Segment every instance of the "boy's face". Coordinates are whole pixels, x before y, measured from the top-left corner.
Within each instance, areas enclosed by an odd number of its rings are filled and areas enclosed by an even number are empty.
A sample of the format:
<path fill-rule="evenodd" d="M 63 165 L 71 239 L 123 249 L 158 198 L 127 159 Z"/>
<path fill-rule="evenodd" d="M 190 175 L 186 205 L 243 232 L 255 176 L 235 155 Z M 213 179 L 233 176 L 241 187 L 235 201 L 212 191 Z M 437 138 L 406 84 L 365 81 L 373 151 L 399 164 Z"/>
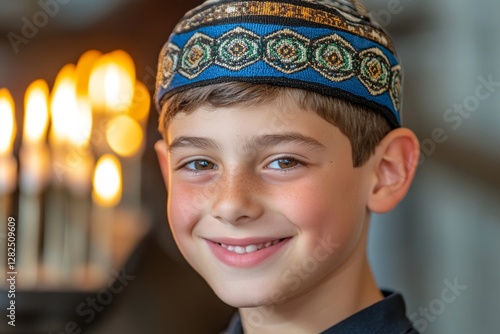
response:
<path fill-rule="evenodd" d="M 233 107 L 211 110 L 201 108 L 188 115 L 181 113 L 173 118 L 167 131 L 168 164 L 163 167 L 168 183 L 168 217 L 177 244 L 187 260 L 204 278 L 223 301 L 236 307 L 249 307 L 281 302 L 327 286 L 341 276 L 344 268 L 364 254 L 364 233 L 368 218 L 367 203 L 373 180 L 369 162 L 359 168 L 353 168 L 350 142 L 338 129 L 314 113 L 301 110 L 290 101 L 287 105 L 267 104 L 248 107 Z"/>

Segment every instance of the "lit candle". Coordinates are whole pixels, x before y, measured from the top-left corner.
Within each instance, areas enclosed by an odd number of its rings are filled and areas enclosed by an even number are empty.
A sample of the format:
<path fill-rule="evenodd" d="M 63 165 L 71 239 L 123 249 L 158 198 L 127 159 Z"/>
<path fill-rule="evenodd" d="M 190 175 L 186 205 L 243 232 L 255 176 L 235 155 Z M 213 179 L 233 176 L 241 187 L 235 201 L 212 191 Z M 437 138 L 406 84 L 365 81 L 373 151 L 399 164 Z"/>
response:
<path fill-rule="evenodd" d="M 95 152 L 98 156 L 112 152 L 113 150 L 110 146 L 110 142 L 106 139 L 107 133 L 119 130 L 110 123 L 114 116 L 126 114 L 130 110 L 134 97 L 136 80 L 135 79 L 135 66 L 133 60 L 125 51 L 119 50 L 105 54 L 95 61 L 90 74 L 88 82 L 88 94 L 93 110 L 94 127 L 92 144 Z M 140 196 L 140 188 L 135 196 Z M 129 189 L 134 191 L 138 189 Z"/>
<path fill-rule="evenodd" d="M 122 50 L 118 50 L 102 56 L 94 65 L 89 82 L 89 95 L 93 106 L 97 133 L 104 134 L 105 140 L 104 145 L 95 145 L 96 152 L 100 155 L 111 152 L 115 153 L 122 158 L 124 179 L 124 190 L 123 199 L 124 205 L 131 213 L 139 215 L 141 208 L 141 154 L 144 148 L 144 128 L 150 105 L 150 96 L 146 87 L 141 83 L 136 81 L 135 65 L 129 54 Z"/>
<path fill-rule="evenodd" d="M 135 88 L 134 95 L 131 107 L 128 112 L 130 116 L 139 122 L 145 127 L 147 120 L 150 110 L 151 101 L 151 97 L 149 92 L 146 86 L 141 82 L 137 80 Z"/>
<path fill-rule="evenodd" d="M 96 50 L 89 50 L 84 53 L 79 59 L 76 66 L 76 82 L 77 96 L 88 97 L 89 93 L 89 86 L 90 76 L 95 65 L 98 60 L 102 57 L 102 53 Z"/>
<path fill-rule="evenodd" d="M 92 215 L 92 235 L 91 258 L 91 265 L 95 268 L 99 269 L 96 276 L 106 278 L 113 266 L 112 245 L 114 218 L 114 211 L 116 206 L 120 202 L 122 193 L 122 184 L 121 165 L 118 159 L 112 154 L 105 154 L 98 160 L 93 177 L 93 188 L 92 197 L 94 205 Z"/>
<path fill-rule="evenodd" d="M 130 109 L 134 96 L 135 86 L 136 82 L 135 65 L 129 54 L 122 50 L 118 50 L 104 55 L 95 62 L 90 76 L 88 89 L 90 98 L 94 107 L 97 112 L 106 113 L 115 113 L 126 112 Z"/>
<path fill-rule="evenodd" d="M 13 155 L 13 144 L 17 129 L 16 124 L 13 98 L 10 93 L 5 87 L 0 90 L 0 163 L 2 167 L 0 170 L 0 195 L 10 195 L 15 190 L 17 177 L 17 163 Z"/>
<path fill-rule="evenodd" d="M 68 150 L 66 157 L 68 167 L 65 179 L 66 185 L 71 193 L 80 196 L 84 196 L 90 193 L 91 183 L 91 179 L 93 168 L 93 163 L 88 163 L 93 160 L 89 149 L 90 138 L 92 130 L 92 113 L 90 104 L 87 98 L 78 96 L 76 106 L 76 112 L 73 113 L 72 121 L 69 125 L 71 130 L 68 134 L 67 138 Z"/>
<path fill-rule="evenodd" d="M 114 152 L 123 158 L 124 187 L 127 191 L 123 195 L 123 200 L 124 204 L 129 210 L 135 214 L 139 214 L 141 207 L 141 155 L 139 153 L 144 145 L 144 133 L 142 127 L 136 120 L 125 114 L 121 114 L 114 117 L 109 121 L 109 125 L 106 132 L 106 138 L 109 145 Z"/>
<path fill-rule="evenodd" d="M 52 125 L 50 135 L 50 143 L 52 148 L 60 151 L 62 157 L 56 157 L 61 159 L 60 163 L 63 164 L 57 174 L 57 180 L 63 182 L 64 175 L 68 168 L 65 158 L 64 146 L 66 146 L 67 138 L 72 135 L 71 133 L 75 128 L 74 122 L 73 118 L 77 112 L 76 83 L 76 67 L 72 64 L 67 64 L 59 72 L 56 78 L 50 101 L 50 110 L 52 121 Z"/>
<path fill-rule="evenodd" d="M 69 219 L 64 240 L 64 251 L 63 266 L 66 277 L 79 286 L 85 283 L 85 278 L 84 274 L 88 263 L 89 226 L 90 196 L 94 159 L 90 150 L 90 144 L 93 123 L 92 108 L 88 96 L 88 89 L 91 71 L 94 65 L 102 55 L 100 51 L 90 50 L 81 55 L 75 68 L 76 90 L 77 107 L 74 120 L 70 125 L 75 128 L 68 136 L 72 166 L 68 171 L 66 181 L 66 186 L 70 193 L 69 208 Z"/>
<path fill-rule="evenodd" d="M 114 152 L 120 156 L 126 158 L 130 158 L 136 156 L 141 149 L 143 145 L 144 132 L 140 124 L 136 120 L 129 116 L 124 114 L 120 114 L 110 119 L 106 132 L 106 138 L 109 145 Z"/>
<path fill-rule="evenodd" d="M 22 271 L 21 282 L 26 287 L 34 286 L 38 279 L 38 249 L 41 224 L 40 218 L 41 210 L 41 194 L 47 183 L 50 176 L 50 160 L 47 146 L 45 142 L 48 125 L 48 99 L 49 91 L 47 83 L 43 80 L 35 80 L 27 89 L 25 96 L 25 109 L 22 144 L 20 152 L 20 173 L 19 222 L 19 242 L 20 246 L 18 251 L 19 261 L 19 267 Z"/>
<path fill-rule="evenodd" d="M 70 193 L 69 206 L 69 220 L 65 230 L 63 257 L 63 270 L 66 278 L 74 282 L 84 279 L 82 273 L 87 263 L 89 218 L 89 201 L 94 163 L 93 157 L 89 149 L 89 144 L 92 128 L 92 115 L 90 103 L 86 97 L 77 97 L 77 110 L 73 124 L 77 125 L 72 134 L 68 138 L 70 158 L 72 162 L 65 179 L 65 184 Z"/>
<path fill-rule="evenodd" d="M 68 142 L 78 129 L 76 124 L 79 120 L 76 92 L 76 67 L 72 64 L 68 64 L 61 69 L 56 78 L 50 101 L 50 110 L 52 118 L 52 124 L 49 138 L 52 155 L 52 183 L 47 195 L 47 205 L 44 229 L 43 252 L 43 261 L 47 280 L 54 284 L 58 284 L 63 280 L 64 258 L 64 241 L 68 218 L 68 197 L 64 186 L 69 174 L 74 165 L 73 159 Z"/>
<path fill-rule="evenodd" d="M 0 277 L 1 285 L 5 283 L 6 265 L 6 257 L 7 259 L 6 249 L 7 220 L 10 213 L 11 194 L 15 191 L 17 176 L 17 162 L 15 158 L 12 154 L 13 148 L 13 143 L 16 132 L 16 125 L 13 99 L 10 93 L 7 89 L 3 88 L 0 91 L 0 221 L 0 226 L 2 226 L 2 230 L 0 230 Z"/>

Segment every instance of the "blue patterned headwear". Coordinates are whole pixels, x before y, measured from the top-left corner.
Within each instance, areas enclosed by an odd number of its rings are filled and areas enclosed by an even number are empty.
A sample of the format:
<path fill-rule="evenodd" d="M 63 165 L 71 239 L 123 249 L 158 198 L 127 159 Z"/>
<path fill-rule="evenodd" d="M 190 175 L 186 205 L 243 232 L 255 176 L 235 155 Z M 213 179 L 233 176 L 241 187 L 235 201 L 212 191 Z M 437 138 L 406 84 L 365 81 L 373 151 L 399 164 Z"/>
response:
<path fill-rule="evenodd" d="M 382 114 L 392 127 L 399 127 L 402 88 L 401 79 L 402 74 L 392 40 L 372 18 L 364 7 L 356 0 L 257 0 L 247 1 L 225 0 L 209 0 L 187 13 L 177 25 L 160 54 L 155 100 L 159 111 L 163 99 L 188 88 L 233 81 L 276 85 L 304 89 L 329 96 L 338 97 L 365 106 Z"/>

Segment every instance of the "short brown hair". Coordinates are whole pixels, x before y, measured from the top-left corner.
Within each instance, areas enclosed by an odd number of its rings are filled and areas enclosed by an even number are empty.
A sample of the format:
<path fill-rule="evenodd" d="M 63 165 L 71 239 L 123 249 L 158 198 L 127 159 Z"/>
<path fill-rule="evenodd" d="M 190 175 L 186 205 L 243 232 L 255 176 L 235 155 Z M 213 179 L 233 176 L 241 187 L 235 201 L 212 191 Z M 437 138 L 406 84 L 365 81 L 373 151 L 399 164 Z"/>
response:
<path fill-rule="evenodd" d="M 256 105 L 270 102 L 285 98 L 288 100 L 293 99 L 299 107 L 305 110 L 315 112 L 321 117 L 339 129 L 350 140 L 352 151 L 353 166 L 358 167 L 363 165 L 374 152 L 376 147 L 383 137 L 392 130 L 383 116 L 363 106 L 338 98 L 326 96 L 313 92 L 299 89 L 262 84 L 254 84 L 242 82 L 228 82 L 193 88 L 177 93 L 162 102 L 162 110 L 159 121 L 159 130 L 164 135 L 171 119 L 179 112 L 190 113 L 202 106 L 207 106 L 215 108 L 228 107 L 236 105 Z"/>

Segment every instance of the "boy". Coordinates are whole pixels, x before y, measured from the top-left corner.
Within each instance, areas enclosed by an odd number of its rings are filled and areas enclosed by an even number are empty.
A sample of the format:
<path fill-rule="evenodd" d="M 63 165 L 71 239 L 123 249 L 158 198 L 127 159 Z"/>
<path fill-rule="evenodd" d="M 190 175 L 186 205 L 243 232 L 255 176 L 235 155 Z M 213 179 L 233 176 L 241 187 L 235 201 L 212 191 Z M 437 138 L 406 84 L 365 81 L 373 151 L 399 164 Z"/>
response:
<path fill-rule="evenodd" d="M 188 13 L 179 23 L 161 53 L 157 81 L 156 102 L 160 112 L 160 130 L 165 138 L 155 146 L 168 192 L 168 217 L 177 244 L 186 259 L 223 301 L 239 309 L 226 333 L 416 333 L 406 316 L 404 303 L 400 294 L 379 291 L 367 261 L 366 248 L 370 212 L 389 212 L 405 195 L 413 178 L 418 158 L 418 140 L 411 131 L 400 126 L 401 71 L 391 40 L 357 1 L 285 0 L 236 1 L 210 0 Z"/>

